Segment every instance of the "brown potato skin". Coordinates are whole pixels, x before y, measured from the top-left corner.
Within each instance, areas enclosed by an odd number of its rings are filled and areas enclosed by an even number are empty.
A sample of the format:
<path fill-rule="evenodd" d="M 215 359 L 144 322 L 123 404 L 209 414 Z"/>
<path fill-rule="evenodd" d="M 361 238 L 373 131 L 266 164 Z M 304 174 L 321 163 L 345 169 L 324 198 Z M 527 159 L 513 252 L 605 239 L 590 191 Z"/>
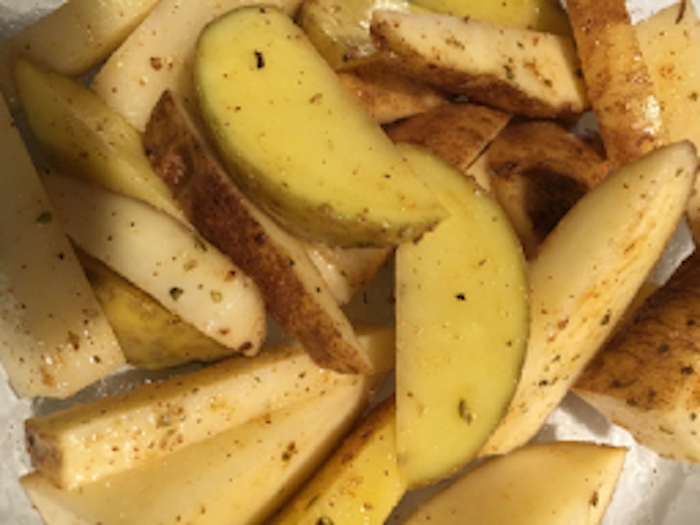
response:
<path fill-rule="evenodd" d="M 469 167 L 492 140 L 497 136 L 510 120 L 512 114 L 500 110 L 481 105 L 469 103 L 451 103 L 440 106 L 397 123 L 387 128 L 387 133 L 394 142 L 405 142 L 424 147 L 465 173 Z"/>
<path fill-rule="evenodd" d="M 567 5 L 589 98 L 600 125 L 600 131 L 607 154 L 615 168 L 620 166 L 668 142 L 653 84 L 624 0 L 600 2 L 596 0 L 570 0 Z"/>
<path fill-rule="evenodd" d="M 256 282 L 262 292 L 269 313 L 287 333 L 300 341 L 318 364 L 345 373 L 372 373 L 372 367 L 360 345 L 350 324 L 300 244 L 273 221 L 253 206 L 235 186 L 213 155 L 198 137 L 174 98 L 166 91 L 155 108 L 144 135 L 144 146 L 155 170 L 166 183 L 198 232 L 227 255 Z"/>
<path fill-rule="evenodd" d="M 614 422 L 626 428 L 643 444 L 668 458 L 700 462 L 700 447 L 684 444 L 697 442 L 697 435 L 700 431 L 700 298 L 700 253 L 696 252 L 688 259 L 667 284 L 656 290 L 587 367 L 575 386 L 576 392 Z"/>
<path fill-rule="evenodd" d="M 485 154 L 490 175 L 492 192 L 509 216 L 522 242 L 528 259 L 534 257 L 538 246 L 561 218 L 582 196 L 604 179 L 609 171 L 609 165 L 603 156 L 587 143 L 553 121 L 513 121 L 493 141 Z"/>

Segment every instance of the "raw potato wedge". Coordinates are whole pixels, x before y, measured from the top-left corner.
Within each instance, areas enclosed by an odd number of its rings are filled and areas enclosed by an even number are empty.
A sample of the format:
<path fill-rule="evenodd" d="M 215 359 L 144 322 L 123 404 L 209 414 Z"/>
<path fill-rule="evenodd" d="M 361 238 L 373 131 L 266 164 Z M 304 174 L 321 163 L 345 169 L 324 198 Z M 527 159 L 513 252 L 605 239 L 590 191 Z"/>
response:
<path fill-rule="evenodd" d="M 115 334 L 126 359 L 129 364 L 145 369 L 162 369 L 196 361 L 205 362 L 217 360 L 232 354 L 232 350 L 209 337 L 164 307 L 156 300 L 103 263 L 84 253 L 79 253 L 80 262 L 99 302 Z"/>
<path fill-rule="evenodd" d="M 230 10 L 257 2 L 257 0 L 198 0 L 190 3 L 179 0 L 161 0 L 148 16 L 107 60 L 92 80 L 90 87 L 138 130 L 143 131 L 153 108 L 164 90 L 170 90 L 182 97 L 192 108 L 196 108 L 196 97 L 191 72 L 194 59 L 196 41 L 204 26 Z M 266 0 L 265 4 L 277 5 L 291 13 L 297 8 L 300 0 Z"/>
<path fill-rule="evenodd" d="M 412 172 L 379 125 L 368 116 L 289 16 L 274 8 L 246 7 L 227 14 L 206 28 L 199 39 L 194 71 L 203 117 L 231 176 L 249 198 L 300 237 L 342 246 L 388 246 L 415 239 L 436 225 L 446 214 L 439 202 Z"/>
<path fill-rule="evenodd" d="M 184 220 L 183 214 L 173 201 L 166 186 L 153 171 L 143 151 L 140 134 L 119 114 L 113 110 L 90 89 L 67 77 L 40 67 L 21 59 L 16 65 L 17 83 L 25 114 L 42 150 L 62 172 L 96 182 L 111 190 L 145 201 L 179 219 Z"/>
<path fill-rule="evenodd" d="M 310 476 L 340 441 L 366 404 L 366 383 L 363 377 L 353 376 L 354 383 L 329 387 L 325 393 L 291 405 L 156 460 L 72 490 L 60 490 L 37 473 L 21 478 L 22 485 L 34 504 L 48 504 L 91 525 L 140 525 L 194 523 L 205 525 L 226 525 L 232 523 L 261 523 Z"/>
<path fill-rule="evenodd" d="M 383 64 L 379 63 L 356 68 L 350 71 L 345 71 L 338 74 L 341 81 L 359 100 L 361 105 L 368 114 L 380 124 L 387 124 L 428 110 L 447 103 L 447 97 L 436 89 L 386 69 Z"/>
<path fill-rule="evenodd" d="M 330 523 L 336 525 L 383 525 L 394 507 L 404 495 L 406 487 L 398 471 L 396 452 L 395 402 L 393 396 L 376 407 L 354 428 L 353 432 L 304 486 L 270 521 L 270 525 L 314 525 Z"/>
<path fill-rule="evenodd" d="M 482 525 L 504 525 L 513 523 L 515 518 L 520 525 L 596 525 L 600 523 L 611 500 L 624 464 L 627 449 L 579 442 L 554 442 L 528 445 L 507 455 L 490 459 L 464 474 L 443 491 L 424 504 L 403 523 L 407 525 L 431 524 L 456 525 L 471 523 Z"/>
<path fill-rule="evenodd" d="M 269 217 L 253 205 L 234 185 L 180 104 L 166 91 L 155 109 L 144 136 L 145 148 L 156 171 L 164 180 L 196 229 L 254 279 L 264 298 L 268 312 L 287 333 L 301 342 L 319 364 L 342 372 L 371 373 L 373 368 L 365 352 L 359 344 L 350 323 L 302 245 Z"/>
<path fill-rule="evenodd" d="M 396 368 L 397 452 L 401 475 L 410 488 L 426 485 L 450 476 L 474 457 L 505 413 L 515 390 L 525 353 L 529 323 L 527 270 L 519 242 L 505 215 L 495 201 L 471 180 L 429 152 L 407 145 L 402 150 L 416 171 L 442 200 L 451 216 L 418 242 L 399 245 L 396 254 L 396 315 L 397 347 Z"/>
<path fill-rule="evenodd" d="M 575 385 L 575 392 L 613 422 L 627 429 L 639 442 L 665 457 L 681 461 L 700 462 L 700 448 L 697 437 L 700 427 L 697 415 L 700 408 L 697 392 L 700 387 L 700 353 L 698 349 L 698 318 L 700 314 L 700 257 L 696 252 L 666 284 L 651 295 L 629 323 L 611 340 L 586 369 Z"/>
<path fill-rule="evenodd" d="M 567 36 L 571 34 L 571 30 L 566 13 L 558 2 L 551 0 L 518 0 L 494 1 L 472 0 L 414 0 L 416 4 L 423 6 L 434 11 L 450 14 L 464 18 L 474 18 L 514 27 L 539 31 Z"/>
<path fill-rule="evenodd" d="M 404 120 L 387 129 L 388 136 L 396 142 L 406 142 L 426 148 L 464 173 L 489 143 L 500 133 L 510 120 L 511 115 L 505 112 L 480 105 L 468 103 L 453 103 L 443 105 Z"/>
<path fill-rule="evenodd" d="M 662 110 L 662 117 L 671 141 L 690 139 L 696 147 L 700 147 L 700 73 L 696 67 L 698 52 L 700 48 L 700 24 L 692 3 L 685 2 L 668 7 L 641 21 L 635 26 L 640 48 Z M 700 241 L 700 187 L 696 187 L 688 202 L 688 218 L 696 243 Z"/>
<path fill-rule="evenodd" d="M 609 171 L 609 164 L 599 152 L 559 124 L 549 121 L 513 122 L 490 145 L 485 155 L 491 179 L 490 186 L 495 197 L 505 210 L 521 240 L 528 258 L 534 258 L 539 245 L 565 213 L 586 193 L 604 179 Z"/>
<path fill-rule="evenodd" d="M 25 424 L 28 447 L 33 467 L 56 486 L 69 489 L 92 482 L 161 458 L 295 402 L 320 395 L 337 386 L 354 384 L 358 381 L 355 376 L 337 373 L 318 367 L 298 343 L 290 342 L 266 348 L 257 358 L 231 358 L 206 368 L 158 382 L 138 386 L 126 393 L 97 400 L 43 416 L 31 418 Z M 393 354 L 394 346 L 390 328 L 370 327 L 361 331 L 361 340 L 378 362 Z"/>
<path fill-rule="evenodd" d="M 69 397 L 89 384 L 109 374 L 124 364 L 124 359 L 116 339 L 87 281 L 65 232 L 58 221 L 33 164 L 4 101 L 0 99 L 0 156 L 3 160 L 0 180 L 0 329 L 3 335 L 0 341 L 0 358 L 14 392 L 21 397 Z"/>
<path fill-rule="evenodd" d="M 389 65 L 398 71 L 450 93 L 465 95 L 475 101 L 507 111 L 532 117 L 563 117 L 579 114 L 588 108 L 584 85 L 578 74 L 578 61 L 572 40 L 561 36 L 494 24 L 486 21 L 432 13 L 423 14 L 377 11 L 372 18 L 371 31 L 379 47 L 388 54 Z"/>
<path fill-rule="evenodd" d="M 54 173 L 45 173 L 42 179 L 60 220 L 75 243 L 86 252 L 104 263 L 154 298 L 166 308 L 233 352 L 254 355 L 259 351 L 266 334 L 266 314 L 262 296 L 253 281 L 224 255 L 190 228 L 147 204 L 81 181 Z"/>
<path fill-rule="evenodd" d="M 62 74 L 74 77 L 85 73 L 105 59 L 149 13 L 159 0 L 115 0 L 105 1 L 83 0 L 68 0 L 65 4 L 40 19 L 0 45 L 0 90 L 5 96 L 12 110 L 19 109 L 19 102 L 14 79 L 14 62 L 20 57 L 41 63 L 45 66 Z"/>
<path fill-rule="evenodd" d="M 531 325 L 527 356 L 515 396 L 505 417 L 482 450 L 482 455 L 507 453 L 530 440 L 544 423 L 547 417 L 563 398 L 622 317 L 675 231 L 694 182 L 697 169 L 696 151 L 688 141 L 661 148 L 615 171 L 579 201 L 562 219 L 540 247 L 538 255 L 530 264 L 531 302 Z"/>
<path fill-rule="evenodd" d="M 301 4 L 297 17 L 299 24 L 319 52 L 332 68 L 339 70 L 348 70 L 377 60 L 377 51 L 369 31 L 369 25 L 373 11 L 380 9 L 389 9 L 401 11 L 408 11 L 412 9 L 411 1 L 403 0 L 304 0 Z"/>
<path fill-rule="evenodd" d="M 588 95 L 598 122 L 602 139 L 609 159 L 614 167 L 619 167 L 660 146 L 668 143 L 662 112 L 646 62 L 643 58 L 638 39 L 624 0 L 615 0 L 602 3 L 595 0 L 571 0 L 566 3 L 574 34 Z"/>

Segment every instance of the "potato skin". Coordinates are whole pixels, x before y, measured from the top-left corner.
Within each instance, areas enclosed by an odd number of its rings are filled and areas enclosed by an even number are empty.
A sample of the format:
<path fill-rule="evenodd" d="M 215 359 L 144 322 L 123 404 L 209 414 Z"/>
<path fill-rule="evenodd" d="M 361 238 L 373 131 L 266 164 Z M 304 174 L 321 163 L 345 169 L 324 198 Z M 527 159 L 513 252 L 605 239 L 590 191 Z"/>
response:
<path fill-rule="evenodd" d="M 665 285 L 652 294 L 633 317 L 590 364 L 576 383 L 575 391 L 610 419 L 630 431 L 638 441 L 666 457 L 700 463 L 700 445 L 696 437 L 700 430 L 700 333 L 700 253 L 695 252 Z"/>

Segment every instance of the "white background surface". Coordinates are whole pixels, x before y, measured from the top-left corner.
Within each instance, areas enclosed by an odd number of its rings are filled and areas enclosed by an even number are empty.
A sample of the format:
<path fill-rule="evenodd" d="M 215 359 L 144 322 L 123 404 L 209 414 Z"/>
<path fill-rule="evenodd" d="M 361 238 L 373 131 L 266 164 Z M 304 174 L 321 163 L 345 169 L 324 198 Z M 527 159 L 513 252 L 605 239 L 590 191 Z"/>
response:
<path fill-rule="evenodd" d="M 541 440 L 565 440 L 580 439 L 630 447 L 624 473 L 619 483 L 617 492 L 604 521 L 604 525 L 687 525 L 700 523 L 700 466 L 662 460 L 646 449 L 636 446 L 630 436 L 624 430 L 610 425 L 592 409 L 571 395 L 553 415 L 538 437 Z M 23 421 L 33 411 L 30 402 L 17 400 L 7 385 L 4 372 L 0 367 L 0 524 L 29 525 L 40 525 L 41 521 L 31 508 L 17 481 L 19 476 L 29 470 L 23 444 Z M 59 4 L 61 0 L 0 0 L 0 38 L 5 37 L 18 29 L 24 23 Z M 635 19 L 642 18 L 654 10 L 672 3 L 668 1 L 630 0 L 631 11 Z M 700 0 L 695 0 L 695 5 L 700 9 Z"/>

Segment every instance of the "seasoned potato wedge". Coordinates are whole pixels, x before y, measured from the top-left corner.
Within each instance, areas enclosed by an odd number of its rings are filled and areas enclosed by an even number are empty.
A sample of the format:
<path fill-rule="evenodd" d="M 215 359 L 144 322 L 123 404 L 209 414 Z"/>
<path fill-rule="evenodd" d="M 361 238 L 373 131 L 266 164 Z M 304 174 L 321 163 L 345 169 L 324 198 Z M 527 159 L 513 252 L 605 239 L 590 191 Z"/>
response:
<path fill-rule="evenodd" d="M 662 112 L 646 62 L 643 58 L 638 39 L 624 0 L 601 2 L 594 0 L 569 0 L 567 5 L 589 98 L 596 116 L 607 155 L 613 166 L 618 167 L 668 142 Z"/>
<path fill-rule="evenodd" d="M 19 101 L 14 82 L 14 68 L 15 62 L 19 57 L 38 62 L 59 73 L 74 77 L 85 73 L 105 59 L 153 9 L 159 0 L 115 0 L 105 1 L 83 0 L 68 0 L 63 5 L 40 19 L 0 45 L 0 90 L 4 95 L 13 110 L 19 109 Z"/>
<path fill-rule="evenodd" d="M 697 392 L 700 387 L 700 353 L 698 349 L 698 318 L 700 314 L 700 256 L 696 252 L 666 284 L 651 295 L 630 321 L 605 347 L 587 368 L 575 385 L 575 392 L 615 423 L 627 429 L 641 443 L 665 457 L 683 461 L 700 462 L 700 448 L 697 437 L 700 427 L 697 415 L 700 408 Z"/>
<path fill-rule="evenodd" d="M 194 109 L 197 103 L 191 71 L 194 58 L 196 41 L 204 26 L 225 13 L 240 6 L 257 3 L 257 0 L 198 0 L 193 2 L 178 0 L 160 0 L 150 14 L 109 58 L 102 66 L 91 82 L 91 87 L 112 107 L 121 114 L 139 131 L 143 131 L 153 108 L 164 90 L 174 91 Z M 266 0 L 264 5 L 276 5 L 290 12 L 295 10 L 301 0 Z"/>
<path fill-rule="evenodd" d="M 485 155 L 491 180 L 490 186 L 494 195 L 506 212 L 521 240 L 528 258 L 534 257 L 538 246 L 559 220 L 585 193 L 602 181 L 609 171 L 609 164 L 600 153 L 562 126 L 550 121 L 515 122 L 504 130 L 489 147 Z"/>
<path fill-rule="evenodd" d="M 161 458 L 72 490 L 60 490 L 36 472 L 21 479 L 22 485 L 41 514 L 44 504 L 91 525 L 152 525 L 156 523 L 196 523 L 204 525 L 225 525 L 231 523 L 234 515 L 236 523 L 260 523 L 297 489 L 337 445 L 366 405 L 366 384 L 363 378 L 353 375 L 354 383 L 331 386 L 323 394 L 292 404 Z"/>
<path fill-rule="evenodd" d="M 0 330 L 3 335 L 0 341 L 0 358 L 11 386 L 19 397 L 69 397 L 96 380 L 109 374 L 124 364 L 124 359 L 114 334 L 87 281 L 65 232 L 58 220 L 4 100 L 0 96 L 0 156 L 3 160 L 0 176 L 0 254 Z"/>
<path fill-rule="evenodd" d="M 388 127 L 387 133 L 396 143 L 406 142 L 426 148 L 464 173 L 489 143 L 497 136 L 510 120 L 511 114 L 481 105 L 466 103 L 450 103 L 419 114 Z"/>
<path fill-rule="evenodd" d="M 493 458 L 469 471 L 442 492 L 424 504 L 405 521 L 405 525 L 433 524 L 458 525 L 469 523 L 484 525 L 502 525 L 517 520 L 518 525 L 599 525 L 611 500 L 623 468 L 626 452 L 624 448 L 605 446 L 580 442 L 558 442 L 528 445 L 505 456 Z"/>
<path fill-rule="evenodd" d="M 437 90 L 424 84 L 386 69 L 383 64 L 379 63 L 356 68 L 350 71 L 340 72 L 339 77 L 344 85 L 359 99 L 361 105 L 368 114 L 380 124 L 387 124 L 428 110 L 447 103 L 447 97 Z"/>
<path fill-rule="evenodd" d="M 183 221 L 185 216 L 173 201 L 166 186 L 153 171 L 144 153 L 140 134 L 118 113 L 113 110 L 90 89 L 67 77 L 37 66 L 24 60 L 19 60 L 16 68 L 18 88 L 25 114 L 42 150 L 62 172 L 96 182 L 109 189 L 144 201 Z"/>
<path fill-rule="evenodd" d="M 397 348 L 396 367 L 397 453 L 401 475 L 409 487 L 423 486 L 449 476 L 475 456 L 506 411 L 515 389 L 525 353 L 529 323 L 528 283 L 525 263 L 519 242 L 506 217 L 496 202 L 470 179 L 431 153 L 406 145 L 402 150 L 416 171 L 438 195 L 450 212 L 450 217 L 417 242 L 400 245 L 396 253 L 396 316 Z"/>
<path fill-rule="evenodd" d="M 166 182 L 196 229 L 252 277 L 263 294 L 268 312 L 288 334 L 299 339 L 318 363 L 340 371 L 369 373 L 373 369 L 358 341 L 348 320 L 300 242 L 252 204 L 236 187 L 180 104 L 167 91 L 159 102 L 146 129 L 144 144 L 155 170 Z"/>
<path fill-rule="evenodd" d="M 533 117 L 563 117 L 580 113 L 589 107 L 584 86 L 578 74 L 578 61 L 572 40 L 565 37 L 499 25 L 476 19 L 429 13 L 416 14 L 377 10 L 372 17 L 371 31 L 379 47 L 387 53 L 388 63 L 398 71 L 451 93 L 469 96 L 472 100 L 510 112 Z"/>
<path fill-rule="evenodd" d="M 147 204 L 79 180 L 54 173 L 44 173 L 42 179 L 58 216 L 76 244 L 86 252 L 104 263 L 154 298 L 166 308 L 208 336 L 231 349 L 232 353 L 255 355 L 260 349 L 266 334 L 266 311 L 261 293 L 251 278 L 219 251 L 190 228 Z"/>
<path fill-rule="evenodd" d="M 230 13 L 207 27 L 200 37 L 194 71 L 204 120 L 231 175 L 248 197 L 300 237 L 345 246 L 387 246 L 414 239 L 437 224 L 446 215 L 438 201 L 414 175 L 376 122 L 367 115 L 289 17 L 275 8 L 247 7 Z"/>
<path fill-rule="evenodd" d="M 279 513 L 270 521 L 270 525 L 317 525 L 323 523 L 331 523 L 335 525 L 383 525 L 394 507 L 404 495 L 406 487 L 398 471 L 396 451 L 395 401 L 393 396 L 377 406 L 354 428 L 352 433 L 317 472 L 290 501 L 283 506 Z"/>
<path fill-rule="evenodd" d="M 531 326 L 527 355 L 516 393 L 507 414 L 482 450 L 481 455 L 506 453 L 525 443 L 534 436 L 618 323 L 660 256 L 677 227 L 694 181 L 698 162 L 695 149 L 688 141 L 661 148 L 615 171 L 579 201 L 559 222 L 540 247 L 537 257 L 530 263 L 531 303 Z"/>

